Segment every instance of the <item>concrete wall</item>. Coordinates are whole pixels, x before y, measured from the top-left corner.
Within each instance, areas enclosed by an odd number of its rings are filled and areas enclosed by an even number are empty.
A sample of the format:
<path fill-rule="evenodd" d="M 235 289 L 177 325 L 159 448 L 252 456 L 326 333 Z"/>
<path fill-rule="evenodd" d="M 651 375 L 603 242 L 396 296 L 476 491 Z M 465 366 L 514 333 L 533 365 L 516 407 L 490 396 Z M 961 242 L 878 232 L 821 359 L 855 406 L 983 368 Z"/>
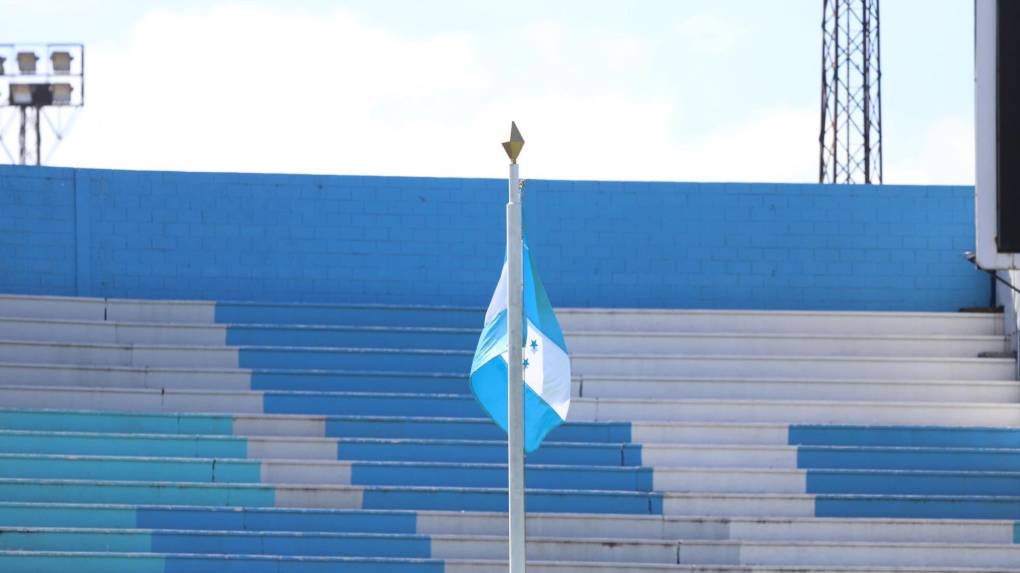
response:
<path fill-rule="evenodd" d="M 184 173 L 32 168 L 0 166 L 0 292 L 130 297 L 486 305 L 496 281 L 503 256 L 505 181 L 480 179 Z M 529 180 L 525 194 L 525 228 L 554 305 L 715 308 L 948 310 L 989 303 L 989 279 L 966 263 L 960 253 L 973 247 L 973 200 L 971 187 L 662 183 Z"/>

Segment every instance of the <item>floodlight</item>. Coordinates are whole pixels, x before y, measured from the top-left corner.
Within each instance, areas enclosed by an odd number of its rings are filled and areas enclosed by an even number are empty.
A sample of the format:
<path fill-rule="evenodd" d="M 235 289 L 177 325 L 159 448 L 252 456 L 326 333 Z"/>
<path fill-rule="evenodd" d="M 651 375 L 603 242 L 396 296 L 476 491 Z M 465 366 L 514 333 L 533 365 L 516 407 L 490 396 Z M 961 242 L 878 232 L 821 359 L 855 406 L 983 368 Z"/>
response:
<path fill-rule="evenodd" d="M 12 84 L 10 87 L 10 102 L 14 105 L 31 105 L 33 101 L 33 92 L 31 84 Z"/>
<path fill-rule="evenodd" d="M 52 68 L 53 72 L 59 74 L 69 74 L 71 70 L 71 62 L 73 58 L 70 52 L 66 51 L 56 51 L 51 54 L 50 59 L 51 57 Z"/>
<path fill-rule="evenodd" d="M 34 52 L 27 51 L 17 52 L 17 60 L 20 72 L 23 74 L 32 74 L 36 73 L 36 63 L 39 58 Z"/>
<path fill-rule="evenodd" d="M 50 84 L 50 90 L 52 94 L 52 105 L 70 105 L 71 101 L 71 96 L 73 89 L 72 84 L 67 83 Z"/>

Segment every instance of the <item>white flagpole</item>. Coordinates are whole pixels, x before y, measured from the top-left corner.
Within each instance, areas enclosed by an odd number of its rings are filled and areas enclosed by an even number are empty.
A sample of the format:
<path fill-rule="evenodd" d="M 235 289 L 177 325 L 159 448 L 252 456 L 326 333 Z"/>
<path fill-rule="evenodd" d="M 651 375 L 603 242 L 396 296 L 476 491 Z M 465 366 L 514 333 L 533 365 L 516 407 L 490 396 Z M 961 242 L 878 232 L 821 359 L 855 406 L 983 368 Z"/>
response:
<path fill-rule="evenodd" d="M 523 348 L 521 343 L 523 335 L 523 312 L 522 295 L 523 287 L 521 193 L 516 157 L 523 145 L 523 141 L 515 125 L 512 126 L 511 141 L 504 144 L 511 161 L 509 168 L 509 198 L 506 209 L 508 305 L 508 473 L 509 523 L 509 573 L 526 573 L 526 550 L 524 464 L 523 401 Z"/>

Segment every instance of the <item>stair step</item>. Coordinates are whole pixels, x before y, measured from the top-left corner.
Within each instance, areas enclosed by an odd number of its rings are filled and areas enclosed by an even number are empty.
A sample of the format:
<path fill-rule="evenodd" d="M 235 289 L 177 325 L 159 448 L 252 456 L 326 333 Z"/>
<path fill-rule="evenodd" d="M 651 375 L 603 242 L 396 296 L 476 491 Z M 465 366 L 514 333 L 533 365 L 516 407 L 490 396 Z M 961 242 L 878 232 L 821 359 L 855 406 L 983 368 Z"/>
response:
<path fill-rule="evenodd" d="M 416 416 L 425 413 L 438 417 L 483 418 L 482 409 L 473 398 L 465 396 L 425 394 L 418 395 L 402 394 L 206 391 L 191 390 L 109 389 L 39 386 L 0 386 L 0 402 L 9 408 L 83 408 L 103 411 L 307 414 L 341 416 Z M 1020 404 L 833 401 L 727 400 L 649 400 L 606 398 L 580 398 L 572 401 L 568 419 L 578 422 L 709 422 L 864 425 L 901 425 L 1020 426 Z"/>
<path fill-rule="evenodd" d="M 473 350 L 481 330 L 480 322 L 471 328 L 407 326 L 347 326 L 263 324 L 194 324 L 67 320 L 7 317 L 0 316 L 0 340 L 92 344 L 202 346 L 255 346 Z M 794 355 L 974 357 L 983 354 L 1007 351 L 1005 337 L 1000 335 L 971 335 L 905 334 L 881 335 L 799 333 L 787 331 L 757 333 L 735 332 L 689 332 L 569 331 L 565 333 L 568 347 L 577 354 L 610 353 L 713 355 L 730 355 L 737 349 L 741 355 Z"/>
<path fill-rule="evenodd" d="M 0 502 L 0 525 L 10 527 L 174 529 L 360 533 L 389 533 L 435 535 L 461 534 L 503 536 L 507 530 L 507 513 L 381 510 L 338 510 L 241 507 L 166 506 Z M 1013 544 L 1015 522 L 994 520 L 830 518 L 732 518 L 705 516 L 675 517 L 658 515 L 604 514 L 593 520 L 590 514 L 528 512 L 527 524 L 530 535 L 551 537 L 649 539 L 760 540 L 843 541 Z"/>

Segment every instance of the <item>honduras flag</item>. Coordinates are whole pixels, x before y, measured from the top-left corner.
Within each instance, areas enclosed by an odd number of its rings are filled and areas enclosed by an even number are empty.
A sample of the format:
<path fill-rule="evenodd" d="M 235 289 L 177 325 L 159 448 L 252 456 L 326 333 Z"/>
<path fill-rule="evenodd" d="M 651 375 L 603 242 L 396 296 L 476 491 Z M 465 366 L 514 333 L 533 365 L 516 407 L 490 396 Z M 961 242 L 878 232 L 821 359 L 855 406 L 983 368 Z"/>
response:
<path fill-rule="evenodd" d="M 548 432 L 566 420 L 571 391 L 570 363 L 562 333 L 525 243 L 523 247 L 523 278 L 524 340 L 516 343 L 523 344 L 524 400 L 524 443 L 526 453 L 536 450 Z M 479 340 L 471 369 L 470 382 L 475 396 L 493 420 L 506 431 L 508 426 L 507 417 L 508 344 L 507 321 L 507 267 L 505 262 L 501 275 L 485 317 L 485 325 Z"/>

